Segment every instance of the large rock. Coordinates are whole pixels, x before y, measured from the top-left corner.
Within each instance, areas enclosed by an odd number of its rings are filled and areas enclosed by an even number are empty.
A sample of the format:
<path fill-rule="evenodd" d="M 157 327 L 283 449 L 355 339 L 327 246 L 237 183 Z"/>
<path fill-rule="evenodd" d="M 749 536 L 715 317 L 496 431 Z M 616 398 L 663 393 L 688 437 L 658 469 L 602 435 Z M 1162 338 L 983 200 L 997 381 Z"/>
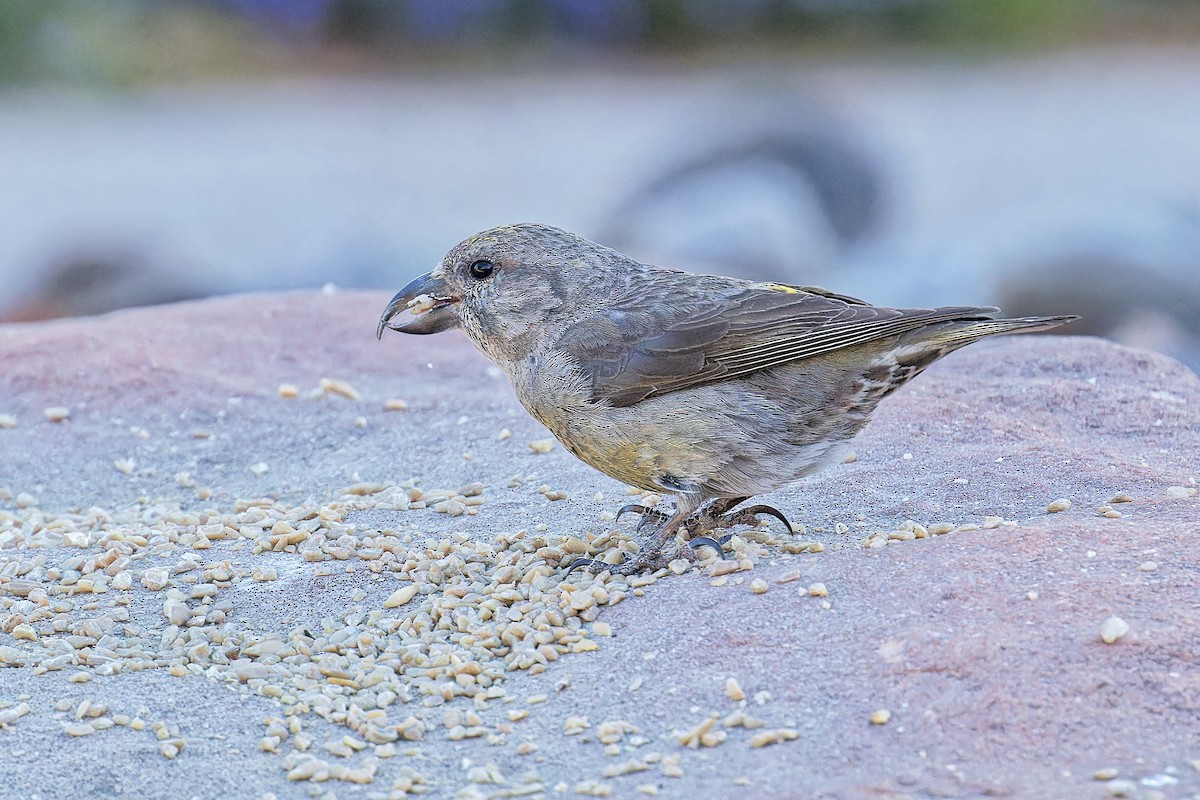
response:
<path fill-rule="evenodd" d="M 651 783 L 666 797 L 1101 797 L 1117 791 L 1149 798 L 1200 793 L 1200 603 L 1200 499 L 1194 496 L 1200 455 L 1200 380 L 1169 358 L 1088 338 L 1021 337 L 975 345 L 944 360 L 884 404 L 855 446 L 857 460 L 770 496 L 824 551 L 789 554 L 776 530 L 769 545 L 741 544 L 754 569 L 715 579 L 705 567 L 636 587 L 559 569 L 562 535 L 589 539 L 615 528 L 605 515 L 630 499 L 624 488 L 556 448 L 544 453 L 525 446 L 548 435 L 522 411 L 501 376 L 458 335 L 373 338 L 385 294 L 239 296 L 60 322 L 0 327 L 0 413 L 16 419 L 0 436 L 0 673 L 0 782 L 6 795 L 310 796 L 308 779 L 329 778 L 338 796 L 386 796 L 421 774 L 435 796 L 489 796 L 517 788 L 604 791 L 622 798 Z M 482 505 L 417 509 L 394 487 L 412 477 L 425 490 L 483 483 Z M 716 725 L 698 750 L 682 746 L 676 735 L 741 706 L 765 728 Z M 506 695 L 473 703 L 461 697 L 439 706 L 422 691 L 475 692 L 479 682 L 452 672 L 492 674 Z M 287 532 L 244 501 L 257 498 L 301 529 L 289 549 Z M 512 647 L 472 640 L 472 631 L 522 621 L 528 629 L 497 628 Z M 1112 616 L 1128 623 L 1124 637 L 1106 645 L 1100 628 Z M 374 761 L 374 739 L 399 735 L 395 756 Z M 753 748 L 754 736 L 785 728 L 798 738 Z M 553 635 L 539 660 L 531 641 L 539 626 Z M 381 685 L 401 695 L 380 716 Z M 748 695 L 740 705 L 725 690 L 732 676 Z M 70 417 L 52 423 L 43 410 L 59 405 Z M 280 383 L 297 385 L 299 398 L 279 397 Z M 1066 512 L 1046 512 L 1058 497 L 1073 501 Z M 388 398 L 404 398 L 407 410 L 384 410 Z M 118 715 L 142 716 L 142 732 Z"/>

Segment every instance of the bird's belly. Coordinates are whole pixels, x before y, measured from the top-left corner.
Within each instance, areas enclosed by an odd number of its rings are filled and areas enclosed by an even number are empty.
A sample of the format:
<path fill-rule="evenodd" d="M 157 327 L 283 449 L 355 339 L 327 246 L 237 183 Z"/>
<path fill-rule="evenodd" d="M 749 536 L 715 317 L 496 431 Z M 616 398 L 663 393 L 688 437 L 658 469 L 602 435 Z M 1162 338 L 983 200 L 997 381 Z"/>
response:
<path fill-rule="evenodd" d="M 660 453 L 660 438 L 645 425 L 633 420 L 622 410 L 602 408 L 590 403 L 574 403 L 569 406 L 525 405 L 531 414 L 550 430 L 569 452 L 592 467 L 620 481 L 647 490 L 662 489 L 656 479 L 661 472 Z"/>
<path fill-rule="evenodd" d="M 711 492 L 715 479 L 724 471 L 730 457 L 728 429 L 720 414 L 699 415 L 693 410 L 651 402 L 621 409 L 588 402 L 539 417 L 571 453 L 600 471 L 625 483 L 645 490 L 677 492 L 688 486 L 708 497 L 724 492 Z"/>
<path fill-rule="evenodd" d="M 529 413 L 553 432 L 566 449 L 597 470 L 633 486 L 652 491 L 678 491 L 673 487 L 694 486 L 703 497 L 750 496 L 771 491 L 805 476 L 836 460 L 838 452 L 862 424 L 830 424 L 837 418 L 846 423 L 845 415 L 830 415 L 821 408 L 821 398 L 808 398 L 794 389 L 783 396 L 752 381 L 733 381 L 655 397 L 627 407 L 615 407 L 590 401 L 581 391 L 546 391 L 546 383 L 528 375 L 514 376 L 513 385 Z"/>
<path fill-rule="evenodd" d="M 556 434 L 566 449 L 583 461 L 598 470 L 629 485 L 648 490 L 662 490 L 657 480 L 659 467 L 653 453 L 653 447 L 642 447 L 611 431 L 589 431 L 583 433 L 570 427 Z"/>
<path fill-rule="evenodd" d="M 648 490 L 662 489 L 656 479 L 663 474 L 663 437 L 652 419 L 635 408 L 614 408 L 590 401 L 588 386 L 577 369 L 558 353 L 541 353 L 535 365 L 532 359 L 503 364 L 518 398 L 529 413 L 550 430 L 569 452 L 596 469 L 622 482 Z"/>

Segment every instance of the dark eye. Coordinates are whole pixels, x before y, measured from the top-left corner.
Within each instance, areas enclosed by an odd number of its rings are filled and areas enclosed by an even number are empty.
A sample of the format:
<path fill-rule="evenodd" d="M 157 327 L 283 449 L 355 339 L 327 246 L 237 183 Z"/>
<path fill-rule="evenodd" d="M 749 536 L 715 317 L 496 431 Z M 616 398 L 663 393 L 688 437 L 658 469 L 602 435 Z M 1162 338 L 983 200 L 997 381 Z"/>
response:
<path fill-rule="evenodd" d="M 480 280 L 485 279 L 491 276 L 495 269 L 494 265 L 489 261 L 485 260 L 479 260 L 472 263 L 469 268 L 470 273 L 472 277 Z"/>

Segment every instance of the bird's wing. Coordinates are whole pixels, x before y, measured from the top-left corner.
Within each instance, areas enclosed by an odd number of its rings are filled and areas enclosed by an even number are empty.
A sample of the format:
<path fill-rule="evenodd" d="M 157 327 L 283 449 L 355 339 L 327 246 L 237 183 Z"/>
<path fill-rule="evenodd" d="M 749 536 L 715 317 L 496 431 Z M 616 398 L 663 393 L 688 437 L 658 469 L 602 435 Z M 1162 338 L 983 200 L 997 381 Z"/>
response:
<path fill-rule="evenodd" d="M 575 358 L 592 381 L 592 399 L 621 407 L 673 391 L 729 379 L 951 319 L 978 318 L 994 309 L 967 307 L 928 309 L 896 309 L 872 306 L 854 298 L 811 287 L 742 283 L 713 292 L 696 291 L 672 297 L 623 297 L 569 329 L 558 345 Z"/>

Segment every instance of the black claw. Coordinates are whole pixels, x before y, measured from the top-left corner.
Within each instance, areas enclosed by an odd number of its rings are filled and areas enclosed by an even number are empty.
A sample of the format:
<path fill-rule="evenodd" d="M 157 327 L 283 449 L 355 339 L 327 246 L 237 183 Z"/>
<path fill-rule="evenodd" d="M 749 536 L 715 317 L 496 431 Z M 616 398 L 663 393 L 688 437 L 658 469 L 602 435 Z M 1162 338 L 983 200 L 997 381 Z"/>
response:
<path fill-rule="evenodd" d="M 722 546 L 724 540 L 718 541 L 708 536 L 699 536 L 688 541 L 688 546 L 694 551 L 703 546 L 708 546 L 713 548 L 716 552 L 719 558 L 724 558 L 724 552 Z"/>
<path fill-rule="evenodd" d="M 783 523 L 787 529 L 789 533 L 794 535 L 795 531 L 786 517 L 777 509 L 768 505 L 758 504 L 736 511 L 736 517 L 746 516 L 752 518 L 759 514 L 764 514 L 773 518 Z"/>
<path fill-rule="evenodd" d="M 627 560 L 621 564 L 607 567 L 613 575 L 629 576 L 645 572 L 652 572 L 667 565 L 659 553 L 645 558 L 639 556 L 631 560 Z"/>
<path fill-rule="evenodd" d="M 567 574 L 578 568 L 586 568 L 594 566 L 600 563 L 593 559 L 586 557 L 581 557 L 574 560 L 567 569 Z"/>
<path fill-rule="evenodd" d="M 629 513 L 638 513 L 644 517 L 651 509 L 640 504 L 635 503 L 631 503 L 620 508 L 615 516 L 614 521 L 619 521 L 622 515 Z"/>

